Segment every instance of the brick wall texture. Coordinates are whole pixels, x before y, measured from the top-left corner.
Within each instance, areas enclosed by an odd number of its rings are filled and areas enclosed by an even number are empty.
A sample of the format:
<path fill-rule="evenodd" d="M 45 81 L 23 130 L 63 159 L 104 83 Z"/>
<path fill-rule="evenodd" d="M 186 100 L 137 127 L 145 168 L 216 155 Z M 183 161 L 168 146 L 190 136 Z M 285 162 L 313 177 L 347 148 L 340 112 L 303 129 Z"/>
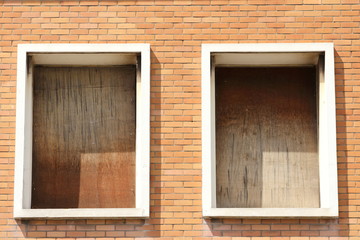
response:
<path fill-rule="evenodd" d="M 204 239 L 220 238 L 224 239 L 265 240 L 315 240 L 360 239 L 360 187 L 360 123 L 360 24 L 360 0 L 166 0 L 78 1 L 74 0 L 54 1 L 26 0 L 0 1 L 0 239 L 119 239 L 123 238 Z M 15 221 L 12 216 L 13 197 L 16 91 L 17 47 L 18 43 L 151 43 L 151 218 L 144 220 L 139 219 L 111 220 L 43 220 Z M 202 218 L 201 205 L 201 43 L 275 43 L 296 42 L 333 42 L 335 46 L 337 120 L 338 176 L 340 218 L 335 219 L 225 219 L 207 220 Z"/>

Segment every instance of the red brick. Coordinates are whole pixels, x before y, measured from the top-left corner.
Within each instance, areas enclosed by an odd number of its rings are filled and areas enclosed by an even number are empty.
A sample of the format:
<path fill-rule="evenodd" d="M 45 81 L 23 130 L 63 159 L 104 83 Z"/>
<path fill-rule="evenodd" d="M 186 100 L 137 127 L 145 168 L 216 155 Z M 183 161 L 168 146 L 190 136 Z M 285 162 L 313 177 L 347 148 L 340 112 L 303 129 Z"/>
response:
<path fill-rule="evenodd" d="M 358 239 L 359 231 L 359 182 L 360 130 L 360 89 L 360 33 L 359 0 L 225 0 L 207 1 L 203 0 L 181 1 L 164 0 L 154 1 L 145 0 L 101 1 L 96 0 L 50 1 L 7 1 L 0 1 L 0 98 L 0 198 L 1 204 L 0 239 L 48 238 L 53 239 L 90 239 L 150 237 L 169 239 L 210 239 L 218 237 L 222 239 L 263 240 L 339 240 Z M 150 43 L 152 52 L 151 101 L 151 180 L 151 216 L 149 220 L 118 220 L 44 221 L 30 221 L 26 227 L 17 224 L 12 218 L 15 123 L 16 53 L 18 43 L 84 43 L 88 42 L 137 43 Z M 337 123 L 339 178 L 340 218 L 332 220 L 306 219 L 218 219 L 216 224 L 202 218 L 201 197 L 201 43 L 296 42 L 335 42 L 336 68 Z"/>

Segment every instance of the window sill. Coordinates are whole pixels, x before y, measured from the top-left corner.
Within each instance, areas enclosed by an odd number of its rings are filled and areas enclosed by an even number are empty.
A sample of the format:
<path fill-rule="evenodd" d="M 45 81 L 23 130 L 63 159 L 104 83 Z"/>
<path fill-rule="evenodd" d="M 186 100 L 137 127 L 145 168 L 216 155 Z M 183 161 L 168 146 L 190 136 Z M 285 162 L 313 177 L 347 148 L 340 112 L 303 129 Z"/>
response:
<path fill-rule="evenodd" d="M 76 219 L 80 219 L 84 218 L 89 219 L 100 218 L 98 219 L 119 218 L 149 218 L 149 212 L 144 209 L 140 208 L 105 208 L 101 209 L 97 208 L 84 208 L 82 209 L 26 209 L 18 210 L 14 212 L 14 218 L 17 219 Z"/>
<path fill-rule="evenodd" d="M 203 211 L 203 216 L 206 218 L 286 218 L 317 218 L 321 217 L 326 218 L 334 218 L 338 217 L 338 210 L 331 208 L 212 208 Z"/>

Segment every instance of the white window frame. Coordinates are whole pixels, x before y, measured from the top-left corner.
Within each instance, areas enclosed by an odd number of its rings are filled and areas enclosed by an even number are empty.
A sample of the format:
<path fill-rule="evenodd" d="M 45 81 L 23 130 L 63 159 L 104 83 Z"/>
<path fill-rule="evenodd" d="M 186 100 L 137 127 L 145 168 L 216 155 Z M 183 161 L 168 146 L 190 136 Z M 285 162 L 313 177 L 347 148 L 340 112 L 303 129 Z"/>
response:
<path fill-rule="evenodd" d="M 338 217 L 338 197 L 336 135 L 335 91 L 334 72 L 334 47 L 332 43 L 273 43 L 269 44 L 202 44 L 202 168 L 203 183 L 202 192 L 203 217 L 232 217 L 253 218 L 300 217 Z M 216 208 L 216 167 L 215 90 L 215 83 L 214 68 L 215 64 L 235 66 L 293 66 L 316 65 L 319 54 L 324 54 L 324 64 L 319 64 L 319 68 L 326 68 L 319 70 L 320 78 L 318 91 L 319 95 L 318 100 L 319 104 L 318 119 L 319 152 L 320 208 Z M 214 61 L 212 56 L 216 56 Z"/>
<path fill-rule="evenodd" d="M 24 219 L 31 218 L 141 218 L 149 218 L 149 212 L 150 158 L 150 44 L 19 44 L 18 48 L 17 75 L 16 141 L 15 158 L 15 167 L 14 218 Z M 32 150 L 32 116 L 33 98 L 32 69 L 34 64 L 59 65 L 109 65 L 128 64 L 136 62 L 140 66 L 137 72 L 136 87 L 136 96 L 137 100 L 136 109 L 136 175 L 135 179 L 136 193 L 135 208 L 88 208 L 66 209 L 31 209 Z M 141 56 L 141 61 L 136 60 Z"/>

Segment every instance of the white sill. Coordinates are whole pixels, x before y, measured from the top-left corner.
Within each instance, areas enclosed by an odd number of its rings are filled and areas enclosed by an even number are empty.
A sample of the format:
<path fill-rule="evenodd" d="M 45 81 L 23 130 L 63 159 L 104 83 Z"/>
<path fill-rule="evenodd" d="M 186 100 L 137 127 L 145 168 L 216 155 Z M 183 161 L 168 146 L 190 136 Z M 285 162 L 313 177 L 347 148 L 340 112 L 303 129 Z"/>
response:
<path fill-rule="evenodd" d="M 206 218 L 322 218 L 334 218 L 338 217 L 337 209 L 325 208 L 212 208 L 203 211 L 203 216 Z"/>
<path fill-rule="evenodd" d="M 80 219 L 85 218 L 90 219 L 99 218 L 103 219 L 112 218 L 148 218 L 149 216 L 148 212 L 141 208 L 101 208 L 103 209 L 95 208 L 84 208 L 80 209 L 25 209 L 14 211 L 14 218 L 17 219 Z"/>

